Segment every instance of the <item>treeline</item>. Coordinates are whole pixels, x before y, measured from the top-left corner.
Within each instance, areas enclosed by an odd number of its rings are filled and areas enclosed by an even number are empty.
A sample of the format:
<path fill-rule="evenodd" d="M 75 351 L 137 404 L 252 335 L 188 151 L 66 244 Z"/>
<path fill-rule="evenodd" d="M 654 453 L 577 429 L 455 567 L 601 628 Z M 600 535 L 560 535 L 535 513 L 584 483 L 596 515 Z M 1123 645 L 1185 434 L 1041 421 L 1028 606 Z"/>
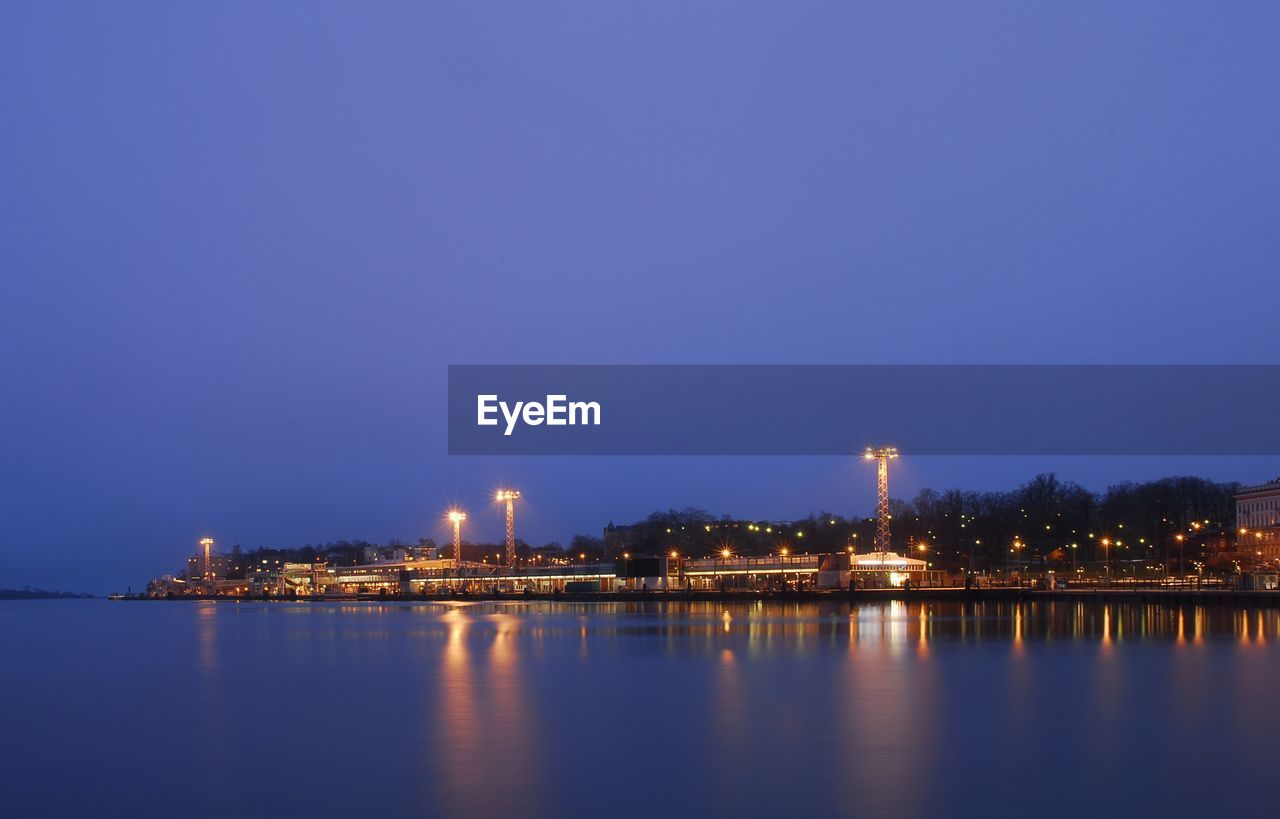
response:
<path fill-rule="evenodd" d="M 1233 541 L 1235 483 L 1218 483 L 1195 477 L 1172 477 L 1144 483 L 1122 483 L 1096 494 L 1047 472 L 1011 491 L 993 492 L 924 489 L 912 500 L 891 500 L 891 548 L 927 559 L 938 567 L 954 570 L 1030 563 L 1039 564 L 1098 561 L 1107 557 L 1116 562 L 1212 559 Z M 793 522 L 719 518 L 699 508 L 656 512 L 636 524 L 605 531 L 611 555 L 625 549 L 637 554 L 660 554 L 672 551 L 691 557 L 703 557 L 727 549 L 738 555 L 764 555 L 786 548 L 794 553 L 839 551 L 851 547 L 863 553 L 872 549 L 876 525 L 875 518 L 848 518 L 824 511 Z"/>
<path fill-rule="evenodd" d="M 944 567 L 959 568 L 970 560 L 988 566 L 1002 562 L 1046 564 L 1105 560 L 1159 564 L 1181 560 L 1208 560 L 1234 543 L 1235 517 L 1234 496 L 1239 484 L 1218 483 L 1195 477 L 1172 477 L 1149 482 L 1116 484 L 1098 495 L 1049 473 L 1041 474 L 1011 492 L 922 491 L 911 502 L 896 506 L 895 520 L 901 520 L 895 542 L 922 544 Z"/>

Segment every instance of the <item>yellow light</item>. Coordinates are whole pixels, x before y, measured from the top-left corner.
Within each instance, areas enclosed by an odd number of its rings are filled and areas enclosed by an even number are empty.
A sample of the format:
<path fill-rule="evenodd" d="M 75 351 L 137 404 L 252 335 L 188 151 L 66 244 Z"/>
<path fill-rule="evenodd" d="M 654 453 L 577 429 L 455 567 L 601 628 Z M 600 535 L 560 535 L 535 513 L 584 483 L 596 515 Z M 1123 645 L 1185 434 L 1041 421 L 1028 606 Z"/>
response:
<path fill-rule="evenodd" d="M 451 522 L 458 523 L 465 520 L 467 516 L 464 512 L 454 509 L 456 510 L 450 510 L 448 514 L 448 518 Z"/>
<path fill-rule="evenodd" d="M 674 558 L 678 558 L 678 554 L 677 550 L 672 550 L 670 553 L 670 557 L 674 559 Z"/>
<path fill-rule="evenodd" d="M 789 554 L 789 549 L 785 546 L 780 549 L 780 554 L 785 557 Z"/>
<path fill-rule="evenodd" d="M 727 558 L 731 556 L 731 551 L 727 548 L 721 550 L 721 554 L 722 558 Z"/>

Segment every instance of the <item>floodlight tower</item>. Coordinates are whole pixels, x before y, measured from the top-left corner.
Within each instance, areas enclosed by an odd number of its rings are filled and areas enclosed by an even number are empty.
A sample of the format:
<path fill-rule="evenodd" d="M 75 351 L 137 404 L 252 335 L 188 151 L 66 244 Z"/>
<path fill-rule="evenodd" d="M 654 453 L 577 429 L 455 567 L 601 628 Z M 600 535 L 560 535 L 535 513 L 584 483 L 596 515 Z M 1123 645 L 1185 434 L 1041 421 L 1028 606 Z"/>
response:
<path fill-rule="evenodd" d="M 449 511 L 448 518 L 452 523 L 453 527 L 453 549 L 455 565 L 460 565 L 461 561 L 461 524 L 467 517 L 465 512 L 455 508 Z"/>
<path fill-rule="evenodd" d="M 495 499 L 500 502 L 505 502 L 506 542 L 506 548 L 505 557 L 508 568 L 514 568 L 516 558 L 514 520 L 514 502 L 522 496 L 518 490 L 502 489 L 495 494 Z"/>
<path fill-rule="evenodd" d="M 211 557 L 214 540 L 208 537 L 204 537 L 199 542 L 203 549 L 202 566 L 202 579 L 205 585 L 211 587 L 213 574 Z"/>
<path fill-rule="evenodd" d="M 865 460 L 875 460 L 877 464 L 877 499 L 876 516 L 877 522 L 874 542 L 875 550 L 880 553 L 888 552 L 890 548 L 890 525 L 888 479 L 888 461 L 900 457 L 897 448 L 889 445 L 879 447 L 868 447 L 864 454 Z"/>

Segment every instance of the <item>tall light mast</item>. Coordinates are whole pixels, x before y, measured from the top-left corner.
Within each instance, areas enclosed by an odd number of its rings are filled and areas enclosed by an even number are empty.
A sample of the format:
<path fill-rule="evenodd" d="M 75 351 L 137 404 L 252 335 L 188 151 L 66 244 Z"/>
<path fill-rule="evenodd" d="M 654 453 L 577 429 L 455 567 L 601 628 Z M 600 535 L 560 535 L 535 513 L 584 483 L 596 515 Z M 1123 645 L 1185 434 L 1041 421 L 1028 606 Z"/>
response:
<path fill-rule="evenodd" d="M 198 541 L 203 548 L 202 569 L 202 578 L 206 586 L 211 588 L 213 575 L 211 556 L 214 539 L 206 537 Z"/>
<path fill-rule="evenodd" d="M 897 448 L 890 446 L 868 447 L 864 454 L 865 460 L 875 460 L 877 464 L 877 497 L 876 516 L 877 522 L 874 543 L 875 550 L 882 554 L 890 550 L 890 524 L 888 478 L 888 461 L 900 457 Z"/>
<path fill-rule="evenodd" d="M 509 569 L 514 567 L 516 559 L 514 519 L 514 502 L 522 496 L 518 490 L 502 489 L 497 492 L 495 497 L 497 501 L 505 503 L 506 541 L 506 551 L 505 556 L 506 564 Z"/>
<path fill-rule="evenodd" d="M 461 523 L 466 520 L 466 513 L 456 508 L 449 511 L 448 518 L 452 523 L 453 527 L 453 553 L 456 566 L 461 564 Z"/>

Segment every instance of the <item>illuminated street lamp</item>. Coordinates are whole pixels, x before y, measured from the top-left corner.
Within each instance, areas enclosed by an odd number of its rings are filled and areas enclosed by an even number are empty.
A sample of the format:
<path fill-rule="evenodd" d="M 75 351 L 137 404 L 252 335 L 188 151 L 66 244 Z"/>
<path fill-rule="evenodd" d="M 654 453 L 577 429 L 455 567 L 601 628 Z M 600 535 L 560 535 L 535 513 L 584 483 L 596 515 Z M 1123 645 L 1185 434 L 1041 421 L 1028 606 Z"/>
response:
<path fill-rule="evenodd" d="M 206 537 L 198 541 L 203 548 L 203 558 L 202 573 L 205 584 L 211 586 L 213 573 L 212 568 L 211 555 L 214 542 L 212 538 Z"/>
<path fill-rule="evenodd" d="M 719 551 L 719 555 L 722 560 L 722 570 L 727 571 L 727 561 L 732 556 L 732 552 L 730 548 L 726 546 Z M 717 584 L 723 592 L 725 586 L 725 580 L 720 575 L 718 571 L 716 575 Z"/>
<path fill-rule="evenodd" d="M 877 514 L 875 544 L 876 551 L 883 553 L 890 550 L 890 524 L 888 478 L 888 461 L 900 457 L 896 447 L 888 446 L 868 447 L 864 453 L 864 460 L 875 461 L 877 465 Z"/>
<path fill-rule="evenodd" d="M 461 561 L 461 523 L 467 519 L 466 513 L 456 508 L 449 511 L 447 517 L 451 521 L 453 528 L 453 550 L 455 565 L 460 565 Z"/>
<path fill-rule="evenodd" d="M 506 562 L 509 567 L 513 567 L 516 559 L 514 522 L 514 502 L 522 496 L 518 490 L 508 489 L 499 489 L 495 495 L 495 500 L 505 504 L 506 540 Z"/>

